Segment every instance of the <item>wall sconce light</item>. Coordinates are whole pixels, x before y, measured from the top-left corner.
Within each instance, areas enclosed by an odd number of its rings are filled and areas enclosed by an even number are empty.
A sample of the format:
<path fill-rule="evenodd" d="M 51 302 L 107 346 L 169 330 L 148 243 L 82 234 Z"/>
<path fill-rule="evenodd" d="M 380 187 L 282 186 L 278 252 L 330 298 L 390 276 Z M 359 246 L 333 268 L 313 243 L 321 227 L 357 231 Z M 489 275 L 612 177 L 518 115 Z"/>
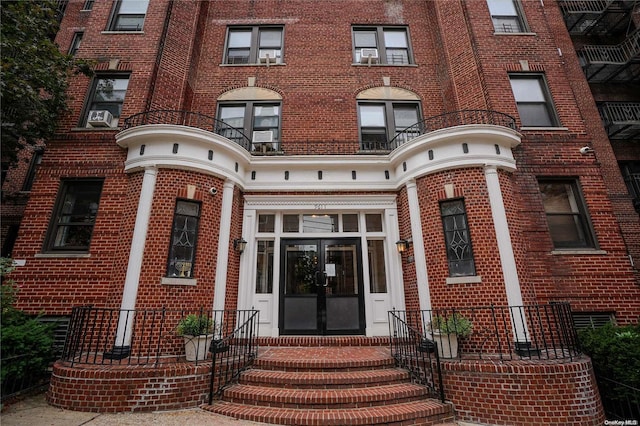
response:
<path fill-rule="evenodd" d="M 399 240 L 395 243 L 397 248 L 398 253 L 402 253 L 406 251 L 410 248 L 411 244 L 411 240 L 410 240 L 403 239 Z"/>
<path fill-rule="evenodd" d="M 234 250 L 235 250 L 241 254 L 242 254 L 246 247 L 247 243 L 247 241 L 245 241 L 242 237 L 238 239 L 234 239 L 233 244 Z"/>

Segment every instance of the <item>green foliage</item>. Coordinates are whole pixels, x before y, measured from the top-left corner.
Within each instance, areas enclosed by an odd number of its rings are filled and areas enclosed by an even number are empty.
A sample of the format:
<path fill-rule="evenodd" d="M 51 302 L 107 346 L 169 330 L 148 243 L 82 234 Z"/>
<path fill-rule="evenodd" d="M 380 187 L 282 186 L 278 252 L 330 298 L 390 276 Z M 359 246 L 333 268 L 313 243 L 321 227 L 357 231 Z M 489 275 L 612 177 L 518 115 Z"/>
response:
<path fill-rule="evenodd" d="M 58 114 L 67 110 L 67 77 L 71 71 L 90 75 L 90 61 L 78 60 L 61 52 L 53 41 L 59 25 L 56 16 L 56 2 L 52 0 L 26 1 L 11 1 L 3 0 L 1 10 L 1 23 L 0 48 L 2 63 L 0 70 L 1 130 L 2 152 L 3 157 L 15 163 L 18 151 L 26 144 L 33 145 L 40 140 L 47 139 L 55 132 Z"/>
<path fill-rule="evenodd" d="M 36 377 L 42 377 L 53 360 L 53 331 L 56 324 L 44 324 L 36 318 L 29 316 L 23 312 L 16 309 L 13 305 L 16 291 L 13 281 L 6 277 L 13 269 L 13 259 L 0 258 L 0 276 L 2 280 L 2 316 L 0 328 L 0 343 L 2 363 L 0 370 L 0 381 L 4 384 L 8 381 L 19 381 Z"/>
<path fill-rule="evenodd" d="M 438 331 L 443 334 L 455 334 L 462 338 L 467 337 L 470 335 L 472 328 L 472 322 L 459 313 L 455 313 L 446 317 L 438 315 L 434 318 L 431 327 L 432 331 Z"/>
<path fill-rule="evenodd" d="M 184 335 L 195 336 L 207 334 L 212 334 L 214 327 L 214 320 L 205 314 L 200 315 L 190 314 L 180 320 L 177 329 L 177 333 L 180 335 Z"/>
<path fill-rule="evenodd" d="M 618 326 L 608 323 L 607 325 L 594 329 L 583 330 L 578 334 L 582 350 L 590 357 L 596 374 L 636 388 L 640 388 L 640 325 Z"/>

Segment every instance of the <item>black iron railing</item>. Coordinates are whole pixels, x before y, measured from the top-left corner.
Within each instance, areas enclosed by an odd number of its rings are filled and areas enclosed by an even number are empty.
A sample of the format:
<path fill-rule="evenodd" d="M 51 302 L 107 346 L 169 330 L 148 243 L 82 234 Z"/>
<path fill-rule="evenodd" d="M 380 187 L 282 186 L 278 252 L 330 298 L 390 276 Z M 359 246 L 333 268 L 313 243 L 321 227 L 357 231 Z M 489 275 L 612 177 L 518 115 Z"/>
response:
<path fill-rule="evenodd" d="M 577 334 L 573 324 L 570 305 L 565 302 L 545 305 L 505 306 L 491 306 L 460 308 L 448 308 L 419 311 L 394 311 L 396 315 L 420 333 L 436 343 L 441 350 L 451 347 L 451 352 L 440 352 L 440 358 L 467 359 L 498 359 L 502 360 L 525 359 L 572 359 L 580 354 Z M 456 343 L 459 351 L 453 351 Z"/>
<path fill-rule="evenodd" d="M 213 357 L 210 387 L 209 404 L 213 402 L 213 397 L 221 394 L 223 390 L 239 376 L 241 372 L 248 368 L 253 362 L 257 356 L 258 347 L 256 338 L 258 333 L 259 315 L 259 311 L 238 311 L 237 324 L 237 328 L 220 340 L 214 340 L 209 349 Z"/>
<path fill-rule="evenodd" d="M 115 364 L 150 365 L 157 367 L 164 363 L 185 361 L 185 344 L 195 345 L 197 350 L 199 345 L 207 345 L 213 339 L 223 339 L 235 335 L 238 324 L 246 322 L 256 311 L 217 310 L 213 311 L 203 308 L 195 310 L 172 310 L 163 308 L 155 310 L 126 310 L 86 306 L 73 308 L 61 359 L 71 364 L 92 364 L 111 365 Z M 204 323 L 209 325 L 207 332 L 214 335 L 201 343 L 187 336 L 189 343 L 185 343 L 185 337 L 181 335 L 179 325 L 181 320 L 191 314 L 202 317 Z M 195 364 L 212 361 L 207 346 L 204 351 L 206 358 L 194 360 Z M 231 339 L 230 344 L 244 346 L 246 342 L 236 339 Z"/>
<path fill-rule="evenodd" d="M 596 378 L 606 416 L 610 420 L 640 420 L 640 389 L 624 384 L 602 376 L 597 375 Z"/>
<path fill-rule="evenodd" d="M 465 125 L 482 124 L 494 125 L 516 129 L 515 119 L 511 116 L 500 112 L 488 110 L 460 110 L 427 118 L 402 130 L 398 131 L 396 135 L 388 144 L 388 149 L 392 150 L 417 137 L 427 133 L 446 128 Z"/>
<path fill-rule="evenodd" d="M 236 143 L 248 151 L 263 150 L 263 145 L 253 147 L 251 139 L 244 134 L 241 130 L 231 126 L 219 119 L 199 113 L 179 110 L 152 110 L 133 115 L 125 119 L 122 130 L 143 125 L 158 124 L 178 125 L 196 128 L 218 134 Z M 270 142 L 271 146 L 276 142 Z"/>
<path fill-rule="evenodd" d="M 445 403 L 444 389 L 442 383 L 442 376 L 438 352 L 436 343 L 415 327 L 407 323 L 405 313 L 397 311 L 389 311 L 389 318 L 391 353 L 397 366 L 406 369 L 413 381 L 425 386 L 432 397 L 438 398 Z"/>
<path fill-rule="evenodd" d="M 449 127 L 477 124 L 485 124 L 501 126 L 516 129 L 515 119 L 509 115 L 495 111 L 485 110 L 461 110 L 428 118 L 404 129 L 397 131 L 395 137 L 390 141 L 385 137 L 378 139 L 357 141 L 353 140 L 289 140 L 286 146 L 286 155 L 343 155 L 366 154 L 386 154 L 412 139 L 433 131 Z M 135 114 L 125 119 L 122 130 L 148 124 L 163 124 L 187 126 L 215 133 L 234 142 L 254 155 L 285 155 L 281 141 L 255 141 L 244 134 L 242 130 L 233 127 L 221 120 L 199 113 L 186 111 L 168 110 L 154 110 Z"/>

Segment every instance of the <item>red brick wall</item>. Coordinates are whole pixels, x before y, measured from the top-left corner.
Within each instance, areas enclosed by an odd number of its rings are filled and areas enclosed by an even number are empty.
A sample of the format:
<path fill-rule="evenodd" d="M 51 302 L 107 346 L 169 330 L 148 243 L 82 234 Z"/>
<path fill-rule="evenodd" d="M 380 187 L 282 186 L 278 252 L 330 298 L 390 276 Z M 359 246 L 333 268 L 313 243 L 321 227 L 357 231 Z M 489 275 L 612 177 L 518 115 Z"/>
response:
<path fill-rule="evenodd" d="M 442 361 L 443 382 L 446 398 L 453 402 L 457 420 L 499 425 L 531 425 L 535 424 L 588 426 L 602 425 L 605 419 L 590 360 L 585 357 L 568 363 L 549 361 L 510 361 L 497 364 L 491 361 L 466 361 L 462 362 Z"/>

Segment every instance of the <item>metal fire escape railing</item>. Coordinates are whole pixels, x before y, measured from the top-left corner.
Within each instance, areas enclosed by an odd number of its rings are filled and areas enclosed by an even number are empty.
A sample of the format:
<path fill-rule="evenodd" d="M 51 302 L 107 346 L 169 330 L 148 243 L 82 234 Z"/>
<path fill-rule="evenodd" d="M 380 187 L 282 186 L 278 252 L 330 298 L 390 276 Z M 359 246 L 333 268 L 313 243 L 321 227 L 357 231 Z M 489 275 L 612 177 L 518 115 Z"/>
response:
<path fill-rule="evenodd" d="M 636 102 L 605 102 L 598 105 L 602 119 L 610 139 L 635 139 L 640 138 L 640 103 Z"/>
<path fill-rule="evenodd" d="M 617 45 L 585 45 L 577 52 L 584 68 L 587 79 L 591 82 L 605 82 L 613 80 L 634 81 L 640 77 L 640 30 L 637 30 L 632 33 L 621 43 Z"/>
<path fill-rule="evenodd" d="M 564 19 L 570 34 L 577 35 L 587 35 L 614 36 L 625 32 L 629 29 L 629 24 L 635 5 L 633 1 L 606 0 L 560 0 L 559 5 L 563 13 Z"/>

